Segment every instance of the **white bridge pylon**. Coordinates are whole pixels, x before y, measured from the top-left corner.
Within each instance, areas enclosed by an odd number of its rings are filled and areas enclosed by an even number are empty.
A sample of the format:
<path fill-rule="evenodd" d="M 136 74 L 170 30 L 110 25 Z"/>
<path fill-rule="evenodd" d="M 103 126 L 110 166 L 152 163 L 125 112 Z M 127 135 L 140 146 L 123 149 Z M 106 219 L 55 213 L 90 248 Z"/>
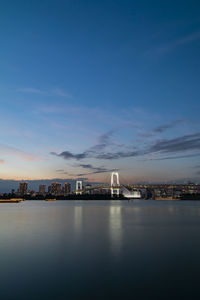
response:
<path fill-rule="evenodd" d="M 83 181 L 79 181 L 81 180 L 77 181 L 76 182 L 76 195 L 82 195 L 83 187 Z"/>
<path fill-rule="evenodd" d="M 112 172 L 111 175 L 111 197 L 113 197 L 115 195 L 119 196 L 120 190 L 119 175 L 119 173 L 117 172 Z"/>

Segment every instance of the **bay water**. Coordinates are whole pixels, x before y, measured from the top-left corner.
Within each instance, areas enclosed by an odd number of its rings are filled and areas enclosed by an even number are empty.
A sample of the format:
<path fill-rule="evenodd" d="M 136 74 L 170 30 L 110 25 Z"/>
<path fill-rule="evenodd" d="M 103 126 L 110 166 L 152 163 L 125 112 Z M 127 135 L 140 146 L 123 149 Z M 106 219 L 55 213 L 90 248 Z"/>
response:
<path fill-rule="evenodd" d="M 0 299 L 52 299 L 57 300 L 70 299 L 199 299 L 200 295 L 200 201 L 161 201 L 145 200 L 115 201 L 57 201 L 53 202 L 41 201 L 28 201 L 10 204 L 4 203 L 0 204 Z"/>

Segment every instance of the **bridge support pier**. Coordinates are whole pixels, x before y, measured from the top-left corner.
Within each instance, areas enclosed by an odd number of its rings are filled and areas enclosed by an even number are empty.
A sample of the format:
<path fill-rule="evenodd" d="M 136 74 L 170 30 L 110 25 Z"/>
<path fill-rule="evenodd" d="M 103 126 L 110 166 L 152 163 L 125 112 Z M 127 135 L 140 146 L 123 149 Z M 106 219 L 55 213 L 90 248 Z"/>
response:
<path fill-rule="evenodd" d="M 111 197 L 114 197 L 116 194 L 117 198 L 118 196 L 119 198 L 120 188 L 117 187 L 120 186 L 119 179 L 119 173 L 117 172 L 112 172 L 111 175 Z M 116 178 L 116 183 L 114 179 L 114 178 Z"/>
<path fill-rule="evenodd" d="M 82 195 L 83 186 L 83 182 L 81 181 L 76 181 L 76 195 Z"/>
<path fill-rule="evenodd" d="M 117 198 L 118 196 L 119 198 L 120 190 L 119 188 L 111 188 L 111 197 L 117 196 Z"/>

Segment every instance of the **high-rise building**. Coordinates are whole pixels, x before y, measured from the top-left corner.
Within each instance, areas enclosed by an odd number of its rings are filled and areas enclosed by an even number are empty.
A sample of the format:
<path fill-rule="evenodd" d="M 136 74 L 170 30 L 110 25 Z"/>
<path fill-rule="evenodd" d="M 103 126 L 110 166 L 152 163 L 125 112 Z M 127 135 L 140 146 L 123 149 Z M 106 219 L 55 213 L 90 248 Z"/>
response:
<path fill-rule="evenodd" d="M 71 190 L 71 184 L 68 182 L 67 181 L 64 185 L 64 194 L 66 195 L 70 194 Z"/>
<path fill-rule="evenodd" d="M 19 184 L 19 189 L 18 190 L 20 195 L 26 195 L 28 191 L 28 183 L 26 182 L 22 182 L 20 183 Z"/>
<path fill-rule="evenodd" d="M 60 195 L 61 193 L 61 184 L 56 182 L 52 182 L 54 183 L 51 183 L 51 193 L 55 195 Z"/>
<path fill-rule="evenodd" d="M 39 193 L 40 195 L 44 195 L 46 192 L 46 185 L 40 185 L 39 188 Z"/>

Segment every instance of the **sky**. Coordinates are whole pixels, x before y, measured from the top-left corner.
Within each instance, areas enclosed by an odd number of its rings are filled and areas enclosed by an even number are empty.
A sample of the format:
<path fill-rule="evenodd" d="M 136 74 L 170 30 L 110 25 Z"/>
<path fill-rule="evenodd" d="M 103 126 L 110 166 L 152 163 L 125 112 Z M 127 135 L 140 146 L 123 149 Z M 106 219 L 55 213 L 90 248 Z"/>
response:
<path fill-rule="evenodd" d="M 199 117 L 200 107 L 200 30 L 199 1 L 110 0 L 93 1 L 89 0 L 48 0 L 22 1 L 8 0 L 0 2 L 0 179 L 5 180 L 73 179 L 82 178 L 91 182 L 106 182 L 110 177 L 110 172 L 117 170 L 120 175 L 120 180 L 130 183 L 145 182 L 183 182 L 189 180 L 200 182 L 200 121 Z"/>

